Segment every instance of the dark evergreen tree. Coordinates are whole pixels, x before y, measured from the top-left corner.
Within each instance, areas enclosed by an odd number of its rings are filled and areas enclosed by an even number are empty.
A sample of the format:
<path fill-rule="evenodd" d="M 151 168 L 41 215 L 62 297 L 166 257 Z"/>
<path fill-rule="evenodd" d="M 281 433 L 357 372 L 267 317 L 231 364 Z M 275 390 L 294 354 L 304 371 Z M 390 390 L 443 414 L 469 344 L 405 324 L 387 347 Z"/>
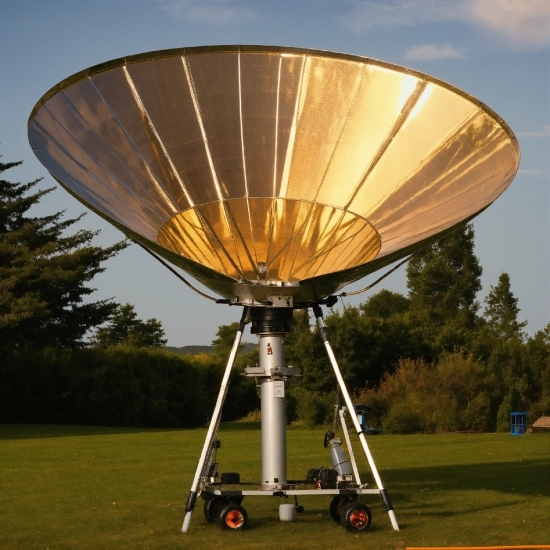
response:
<path fill-rule="evenodd" d="M 103 263 L 127 246 L 122 242 L 106 248 L 91 245 L 96 232 L 80 230 L 72 235 L 66 235 L 66 231 L 81 218 L 63 220 L 63 211 L 42 218 L 29 216 L 29 211 L 50 189 L 29 193 L 40 180 L 22 184 L 0 179 L 0 346 L 5 349 L 40 348 L 51 346 L 73 347 L 83 345 L 82 338 L 90 329 L 103 323 L 114 310 L 117 305 L 107 300 L 84 303 L 84 299 L 95 291 L 86 284 L 96 275 L 104 271 Z M 9 169 L 19 166 L 22 162 L 0 163 L 0 174 Z"/>
<path fill-rule="evenodd" d="M 478 320 L 477 314 L 479 307 L 476 296 L 481 287 L 480 277 L 483 271 L 474 252 L 474 230 L 470 223 L 459 228 L 413 257 L 408 264 L 407 271 L 410 306 L 417 323 L 422 327 L 426 341 L 431 342 L 436 354 L 444 350 L 451 351 L 457 347 L 467 345 Z"/>
<path fill-rule="evenodd" d="M 111 316 L 109 323 L 105 326 L 98 329 L 95 334 L 93 340 L 97 345 L 109 347 L 107 346 L 123 345 L 135 347 L 162 347 L 167 343 L 167 339 L 164 338 L 165 334 L 160 321 L 154 318 L 149 319 L 144 322 L 138 318 L 133 306 L 127 303 L 123 306 L 119 305 Z"/>
<path fill-rule="evenodd" d="M 510 276 L 506 273 L 501 273 L 496 286 L 491 286 L 490 291 L 485 299 L 486 305 L 484 315 L 489 328 L 499 337 L 505 339 L 517 338 L 523 341 L 524 335 L 522 330 L 527 324 L 527 322 L 519 322 L 517 317 L 520 310 L 518 306 L 518 299 L 512 294 L 510 283 Z"/>
<path fill-rule="evenodd" d="M 475 347 L 481 349 L 481 343 L 485 348 L 483 355 L 487 360 L 489 367 L 495 373 L 501 397 L 501 401 L 497 415 L 497 428 L 505 431 L 509 429 L 510 423 L 510 411 L 515 410 L 521 410 L 528 409 L 532 403 L 540 398 L 540 373 L 536 373 L 533 377 L 535 365 L 531 358 L 527 359 L 530 350 L 533 346 L 526 347 L 523 343 L 526 335 L 522 331 L 527 323 L 518 321 L 517 316 L 519 312 L 518 301 L 511 292 L 510 279 L 508 273 L 501 273 L 497 286 L 492 286 L 485 300 L 484 325 L 475 342 Z"/>

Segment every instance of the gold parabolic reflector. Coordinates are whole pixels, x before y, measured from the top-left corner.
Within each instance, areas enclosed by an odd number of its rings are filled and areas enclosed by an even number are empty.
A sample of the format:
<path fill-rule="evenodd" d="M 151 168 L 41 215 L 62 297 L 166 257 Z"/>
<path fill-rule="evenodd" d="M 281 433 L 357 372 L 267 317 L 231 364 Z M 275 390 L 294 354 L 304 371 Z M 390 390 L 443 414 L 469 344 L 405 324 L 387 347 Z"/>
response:
<path fill-rule="evenodd" d="M 519 147 L 511 129 L 491 109 L 457 88 L 420 72 L 363 57 L 294 48 L 251 46 L 217 46 L 160 51 L 119 59 L 82 71 L 52 88 L 35 106 L 28 123 L 30 143 L 35 154 L 57 181 L 79 200 L 133 238 L 192 275 L 221 296 L 244 303 L 265 302 L 270 295 L 293 295 L 295 303 L 322 298 L 429 243 L 482 211 L 508 187 L 519 166 Z"/>

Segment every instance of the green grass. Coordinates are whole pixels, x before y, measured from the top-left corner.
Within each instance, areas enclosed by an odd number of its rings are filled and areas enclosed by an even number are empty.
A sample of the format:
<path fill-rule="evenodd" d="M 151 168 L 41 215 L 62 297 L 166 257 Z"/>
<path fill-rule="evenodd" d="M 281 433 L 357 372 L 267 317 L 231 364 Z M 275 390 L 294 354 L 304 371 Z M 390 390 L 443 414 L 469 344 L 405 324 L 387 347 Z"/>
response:
<path fill-rule="evenodd" d="M 359 535 L 347 533 L 330 519 L 328 508 L 330 497 L 310 497 L 299 500 L 306 510 L 293 524 L 278 521 L 279 497 L 246 498 L 244 504 L 250 517 L 247 531 L 226 534 L 204 520 L 200 500 L 187 535 L 180 532 L 185 502 L 206 430 L 142 430 L 65 426 L 4 426 L 0 426 L 0 548 L 78 549 L 83 548 L 234 548 L 245 549 L 324 548 L 335 549 L 356 547 L 383 550 L 428 545 L 544 544 L 550 542 L 550 435 L 532 434 L 517 438 L 507 434 L 380 436 L 369 439 L 373 455 L 393 502 L 401 530 L 394 533 L 379 497 L 362 497 L 374 514 L 370 532 Z M 260 479 L 260 435 L 257 423 L 223 424 L 220 436 L 222 444 L 218 457 L 222 471 L 240 471 L 242 480 Z M 303 478 L 309 468 L 329 465 L 331 459 L 322 444 L 323 430 L 288 429 L 288 478 Z M 367 473 L 366 461 L 360 457 L 360 470 Z"/>

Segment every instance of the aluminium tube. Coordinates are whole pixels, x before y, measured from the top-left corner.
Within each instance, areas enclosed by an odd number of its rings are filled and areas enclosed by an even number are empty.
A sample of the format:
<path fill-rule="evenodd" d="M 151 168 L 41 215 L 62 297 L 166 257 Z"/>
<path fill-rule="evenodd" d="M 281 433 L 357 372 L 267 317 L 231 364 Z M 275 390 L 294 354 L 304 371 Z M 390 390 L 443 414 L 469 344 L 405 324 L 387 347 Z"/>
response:
<path fill-rule="evenodd" d="M 344 409 L 339 407 L 339 415 L 347 447 L 349 452 L 354 474 L 355 476 L 355 480 L 358 485 L 361 485 L 361 481 L 355 458 L 353 449 L 349 435 L 347 427 L 344 416 Z"/>

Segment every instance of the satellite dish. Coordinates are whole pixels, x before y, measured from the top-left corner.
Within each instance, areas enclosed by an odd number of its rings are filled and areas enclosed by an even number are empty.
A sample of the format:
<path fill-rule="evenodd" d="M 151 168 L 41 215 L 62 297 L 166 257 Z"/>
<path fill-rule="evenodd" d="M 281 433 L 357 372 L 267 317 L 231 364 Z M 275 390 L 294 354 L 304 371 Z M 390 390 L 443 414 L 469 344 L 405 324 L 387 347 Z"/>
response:
<path fill-rule="evenodd" d="M 453 86 L 417 71 L 363 57 L 295 48 L 253 46 L 216 46 L 167 50 L 122 58 L 86 69 L 59 83 L 43 96 L 32 111 L 28 125 L 31 148 L 56 180 L 76 198 L 134 239 L 180 267 L 221 296 L 243 304 L 264 303 L 271 294 L 293 296 L 294 304 L 322 298 L 431 242 L 482 211 L 508 187 L 519 166 L 519 146 L 511 130 L 491 109 Z"/>
<path fill-rule="evenodd" d="M 511 130 L 493 111 L 466 93 L 425 74 L 368 58 L 312 50 L 254 46 L 218 46 L 161 51 L 119 59 L 82 71 L 55 86 L 37 103 L 29 118 L 29 139 L 35 154 L 62 186 L 83 203 L 137 241 L 182 268 L 231 303 L 245 305 L 186 505 L 182 531 L 187 532 L 198 497 L 205 492 L 205 515 L 225 529 L 243 529 L 247 512 L 229 496 L 265 496 L 332 495 L 331 516 L 352 532 L 366 531 L 370 522 L 370 510 L 348 495 L 380 494 L 394 530 L 399 528 L 389 496 L 381 481 L 357 416 L 351 413 L 351 421 L 365 453 L 377 488 L 368 488 L 360 481 L 343 413 L 355 410 L 325 331 L 321 306 L 340 288 L 423 247 L 480 213 L 508 187 L 519 166 L 519 146 Z M 291 327 L 294 308 L 311 307 L 346 405 L 338 411 L 354 471 L 353 475 L 338 438 L 331 441 L 332 469 L 319 468 L 313 490 L 299 488 L 302 483 L 287 479 L 286 450 L 285 381 L 301 371 L 285 365 L 283 342 Z M 262 477 L 255 490 L 227 491 L 214 482 L 217 468 L 213 453 L 232 366 L 247 321 L 259 340 L 259 366 L 246 368 L 243 374 L 255 378 L 261 387 Z M 238 473 L 224 473 L 221 484 L 240 484 Z"/>

